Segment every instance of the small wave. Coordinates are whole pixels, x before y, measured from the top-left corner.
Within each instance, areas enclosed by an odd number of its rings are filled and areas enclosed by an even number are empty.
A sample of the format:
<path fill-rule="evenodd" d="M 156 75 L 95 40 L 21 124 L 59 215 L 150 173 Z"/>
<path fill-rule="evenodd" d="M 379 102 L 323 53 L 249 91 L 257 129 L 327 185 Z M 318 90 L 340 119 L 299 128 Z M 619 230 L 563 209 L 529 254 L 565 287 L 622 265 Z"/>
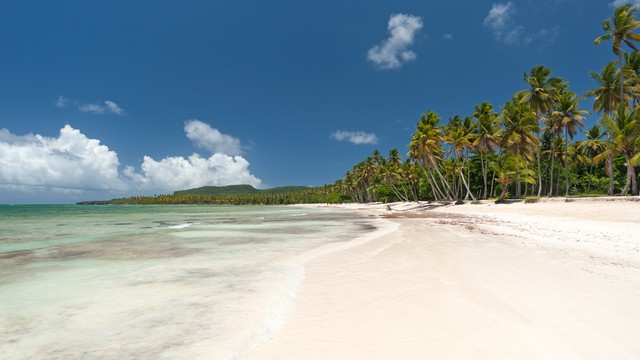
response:
<path fill-rule="evenodd" d="M 167 227 L 169 229 L 182 229 L 190 227 L 193 224 L 189 223 L 183 223 L 185 224 L 181 224 Z"/>

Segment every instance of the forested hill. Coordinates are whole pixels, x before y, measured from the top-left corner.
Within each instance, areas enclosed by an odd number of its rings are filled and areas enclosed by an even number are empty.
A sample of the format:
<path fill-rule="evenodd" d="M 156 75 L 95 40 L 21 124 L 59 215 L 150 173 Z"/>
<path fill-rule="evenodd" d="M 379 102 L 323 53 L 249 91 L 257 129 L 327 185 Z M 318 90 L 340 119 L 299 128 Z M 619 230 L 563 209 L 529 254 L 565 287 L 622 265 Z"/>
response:
<path fill-rule="evenodd" d="M 177 191 L 172 194 L 177 195 L 246 195 L 269 194 L 287 194 L 305 190 L 310 188 L 303 186 L 290 186 L 278 187 L 267 189 L 257 189 L 250 185 L 232 185 L 228 186 L 209 186 Z"/>
<path fill-rule="evenodd" d="M 107 205 L 111 204 L 150 205 L 190 204 L 199 205 L 237 205 L 252 204 L 256 205 L 318 203 L 334 203 L 347 201 L 351 198 L 346 198 L 341 190 L 334 185 L 327 185 L 320 187 L 289 186 L 266 189 L 256 189 L 249 185 L 220 186 L 210 186 L 173 192 L 173 194 L 148 196 L 136 196 L 105 201 L 85 201 L 77 204 L 84 205 Z"/>

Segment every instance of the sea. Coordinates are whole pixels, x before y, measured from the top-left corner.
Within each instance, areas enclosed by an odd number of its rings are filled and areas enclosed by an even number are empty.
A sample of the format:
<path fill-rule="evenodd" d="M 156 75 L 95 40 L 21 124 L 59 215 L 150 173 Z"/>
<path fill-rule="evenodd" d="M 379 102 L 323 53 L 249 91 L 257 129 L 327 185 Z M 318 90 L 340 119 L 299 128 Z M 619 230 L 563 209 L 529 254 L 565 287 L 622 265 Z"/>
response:
<path fill-rule="evenodd" d="M 287 206 L 222 206 L 0 205 L 0 359 L 243 359 L 253 349 L 270 338 L 285 321 L 291 310 L 298 287 L 304 277 L 304 265 L 313 258 L 367 241 L 381 231 L 380 219 L 344 210 Z"/>

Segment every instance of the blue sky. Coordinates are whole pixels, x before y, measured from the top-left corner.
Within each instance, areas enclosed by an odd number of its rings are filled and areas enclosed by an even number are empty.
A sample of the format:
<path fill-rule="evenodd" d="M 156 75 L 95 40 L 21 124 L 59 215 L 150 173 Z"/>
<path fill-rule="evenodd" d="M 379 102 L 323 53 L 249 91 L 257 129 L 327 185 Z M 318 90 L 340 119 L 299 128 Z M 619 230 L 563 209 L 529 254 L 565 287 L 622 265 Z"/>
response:
<path fill-rule="evenodd" d="M 612 3 L 604 0 L 532 0 L 447 2 L 358 0 L 291 1 L 39 1 L 3 1 L 0 24 L 0 203 L 68 202 L 142 194 L 167 193 L 187 187 L 245 182 L 260 187 L 291 185 L 323 185 L 341 178 L 347 170 L 378 148 L 383 154 L 397 147 L 403 154 L 420 114 L 433 109 L 443 117 L 471 115 L 474 105 L 487 100 L 499 109 L 515 91 L 526 88 L 521 76 L 533 66 L 543 65 L 570 82 L 570 89 L 581 95 L 594 85 L 588 74 L 614 59 L 610 44 L 593 45 L 593 39 L 602 34 L 601 22 L 613 13 Z M 587 123 L 593 125 L 598 115 L 591 115 Z M 592 102 L 584 101 L 582 107 L 590 110 Z"/>

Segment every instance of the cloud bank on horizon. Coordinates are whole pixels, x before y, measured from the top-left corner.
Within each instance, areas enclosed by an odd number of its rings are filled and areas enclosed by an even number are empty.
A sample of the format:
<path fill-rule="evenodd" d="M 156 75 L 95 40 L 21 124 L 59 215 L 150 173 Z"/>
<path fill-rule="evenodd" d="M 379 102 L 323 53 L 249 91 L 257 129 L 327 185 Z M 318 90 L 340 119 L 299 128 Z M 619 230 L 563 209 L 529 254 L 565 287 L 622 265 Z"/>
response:
<path fill-rule="evenodd" d="M 139 170 L 130 165 L 121 169 L 117 153 L 101 143 L 99 139 L 90 139 L 79 130 L 67 125 L 61 129 L 58 137 L 48 137 L 30 134 L 17 136 L 6 129 L 0 129 L 0 162 L 3 166 L 0 176 L 0 189 L 11 191 L 26 192 L 82 193 L 92 191 L 102 191 L 111 194 L 129 194 L 133 192 L 147 194 L 169 192 L 181 189 L 212 185 L 249 184 L 258 187 L 262 184 L 261 180 L 250 173 L 248 161 L 238 154 L 240 141 L 228 135 L 221 134 L 218 130 L 199 120 L 190 120 L 185 125 L 185 133 L 196 145 L 210 151 L 212 155 L 208 157 L 195 153 L 186 158 L 181 156 L 172 156 L 157 160 L 145 155 Z"/>
<path fill-rule="evenodd" d="M 417 55 L 413 51 L 409 50 L 409 46 L 413 45 L 416 33 L 424 26 L 421 17 L 405 14 L 393 14 L 390 18 L 388 24 L 389 37 L 379 44 L 368 50 L 367 59 L 372 62 L 380 69 L 394 69 L 399 68 L 405 63 L 416 59 Z"/>

